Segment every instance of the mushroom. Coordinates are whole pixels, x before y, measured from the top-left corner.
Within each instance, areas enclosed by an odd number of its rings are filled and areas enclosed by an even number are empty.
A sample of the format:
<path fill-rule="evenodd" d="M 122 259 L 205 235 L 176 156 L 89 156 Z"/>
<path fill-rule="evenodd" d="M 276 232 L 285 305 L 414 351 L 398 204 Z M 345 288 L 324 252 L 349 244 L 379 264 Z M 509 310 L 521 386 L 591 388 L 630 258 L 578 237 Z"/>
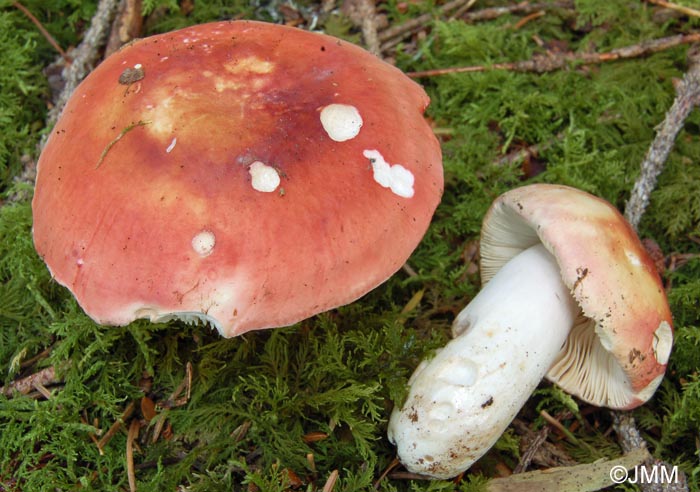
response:
<path fill-rule="evenodd" d="M 422 362 L 411 377 L 408 398 L 391 416 L 388 434 L 397 447 L 399 457 L 408 470 L 437 478 L 449 478 L 467 469 L 495 443 L 544 376 L 568 392 L 593 405 L 628 410 L 648 401 L 662 380 L 673 343 L 672 320 L 665 293 L 655 267 L 632 228 L 612 205 L 583 191 L 559 185 L 535 184 L 512 190 L 498 197 L 484 217 L 480 248 L 483 289 L 457 317 L 453 325 L 453 339 L 431 359 Z"/>
<path fill-rule="evenodd" d="M 35 246 L 56 280 L 71 290 L 83 309 L 100 324 L 124 325 L 140 317 L 160 321 L 176 318 L 208 322 L 227 338 L 252 330 L 289 325 L 315 314 L 354 301 L 398 271 L 424 235 L 442 193 L 443 182 L 440 145 L 422 114 L 430 101 L 421 87 L 395 68 L 358 47 L 335 38 L 288 27 L 257 22 L 235 21 L 205 24 L 136 41 L 106 59 L 76 89 L 55 126 L 40 157 L 33 205 Z"/>

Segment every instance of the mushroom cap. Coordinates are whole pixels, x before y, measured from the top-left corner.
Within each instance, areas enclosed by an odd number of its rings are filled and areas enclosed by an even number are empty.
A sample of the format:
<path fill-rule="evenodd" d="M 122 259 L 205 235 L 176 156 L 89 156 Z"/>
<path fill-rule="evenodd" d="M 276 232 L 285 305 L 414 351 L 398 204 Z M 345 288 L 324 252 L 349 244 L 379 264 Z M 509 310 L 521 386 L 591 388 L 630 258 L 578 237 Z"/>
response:
<path fill-rule="evenodd" d="M 355 300 L 387 279 L 401 267 L 423 237 L 442 194 L 443 181 L 440 146 L 422 114 L 430 101 L 422 88 L 396 69 L 358 47 L 332 37 L 260 22 L 235 21 L 205 24 L 136 41 L 106 59 L 76 89 L 51 134 L 39 160 L 33 208 L 35 246 L 56 280 L 70 289 L 84 310 L 99 323 L 122 325 L 141 317 L 157 321 L 175 318 L 208 320 L 226 337 L 252 330 L 283 326 Z"/>
<path fill-rule="evenodd" d="M 610 203 L 580 190 L 560 185 L 535 184 L 508 191 L 494 202 L 484 218 L 480 246 L 482 283 L 486 283 L 508 260 L 529 247 L 541 242 L 556 259 L 564 282 L 582 310 L 565 344 L 546 377 L 567 391 L 594 405 L 620 409 L 634 408 L 650 398 L 662 380 L 670 353 L 673 339 L 672 318 L 663 287 L 654 265 L 633 229 Z"/>

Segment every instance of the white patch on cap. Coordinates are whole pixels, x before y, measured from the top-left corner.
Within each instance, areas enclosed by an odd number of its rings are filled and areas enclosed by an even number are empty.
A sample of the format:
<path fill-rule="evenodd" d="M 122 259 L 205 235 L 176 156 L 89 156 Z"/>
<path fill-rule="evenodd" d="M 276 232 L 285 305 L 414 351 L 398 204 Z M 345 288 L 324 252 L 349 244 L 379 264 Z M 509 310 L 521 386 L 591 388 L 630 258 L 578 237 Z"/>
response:
<path fill-rule="evenodd" d="M 194 236 L 191 242 L 192 247 L 197 254 L 202 257 L 209 256 L 212 252 L 214 248 L 216 240 L 214 233 L 208 230 L 203 230 Z"/>
<path fill-rule="evenodd" d="M 634 254 L 634 253 L 630 251 L 626 251 L 625 253 L 629 261 L 632 265 L 637 267 L 641 266 L 641 262 L 638 256 Z"/>
<path fill-rule="evenodd" d="M 350 140 L 358 135 L 363 124 L 362 118 L 358 110 L 354 106 L 342 104 L 330 104 L 322 109 L 320 113 L 321 124 L 328 135 L 332 140 L 339 142 Z"/>
<path fill-rule="evenodd" d="M 652 346 L 655 357 L 659 364 L 666 364 L 669 358 L 673 342 L 673 335 L 671 327 L 666 321 L 662 321 L 654 333 L 654 338 L 652 342 Z"/>
<path fill-rule="evenodd" d="M 280 184 L 280 178 L 279 174 L 275 168 L 267 165 L 259 161 L 255 161 L 250 165 L 249 170 L 252 180 L 252 187 L 256 190 L 262 192 L 274 192 Z"/>
<path fill-rule="evenodd" d="M 413 174 L 407 169 L 399 164 L 389 165 L 378 150 L 363 150 L 363 156 L 369 159 L 373 169 L 373 176 L 375 181 L 385 188 L 390 188 L 396 195 L 407 198 L 411 198 L 414 194 L 414 189 L 413 187 L 415 179 Z"/>
<path fill-rule="evenodd" d="M 175 137 L 174 137 L 169 145 L 166 149 L 166 153 L 170 153 L 174 148 L 177 142 L 177 138 Z"/>

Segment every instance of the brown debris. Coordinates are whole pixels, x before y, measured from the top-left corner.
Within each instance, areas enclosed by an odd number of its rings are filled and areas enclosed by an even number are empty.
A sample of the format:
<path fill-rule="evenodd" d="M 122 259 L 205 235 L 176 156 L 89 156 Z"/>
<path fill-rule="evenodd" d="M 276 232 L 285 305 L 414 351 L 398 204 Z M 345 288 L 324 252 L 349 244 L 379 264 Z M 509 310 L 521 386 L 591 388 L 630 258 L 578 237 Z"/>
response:
<path fill-rule="evenodd" d="M 637 229 L 642 216 L 648 205 L 651 193 L 655 187 L 657 180 L 674 145 L 675 140 L 689 114 L 700 102 L 700 48 L 696 46 L 689 48 L 688 61 L 688 69 L 683 79 L 676 88 L 677 95 L 672 105 L 658 129 L 655 137 L 641 165 L 641 172 L 633 188 L 625 209 L 625 217 L 633 228 Z M 694 42 L 700 41 L 700 33 L 695 33 L 687 36 L 693 36 Z M 684 36 L 675 36 L 672 38 L 680 38 Z"/>
<path fill-rule="evenodd" d="M 361 28 L 364 42 L 366 49 L 377 56 L 381 57 L 381 53 L 378 32 L 379 30 L 387 25 L 387 19 L 385 15 L 379 15 L 376 10 L 375 0 L 347 0 L 343 3 L 342 10 L 354 24 Z"/>
<path fill-rule="evenodd" d="M 617 434 L 619 443 L 623 451 L 627 455 L 638 452 L 642 452 L 646 453 L 645 457 L 641 465 L 647 468 L 657 468 L 662 467 L 666 469 L 666 476 L 671 476 L 673 470 L 677 471 L 677 479 L 670 483 L 666 483 L 662 480 L 655 483 L 646 483 L 649 481 L 641 480 L 638 484 L 642 492 L 686 492 L 689 490 L 686 476 L 683 471 L 651 456 L 648 452 L 646 443 L 636 427 L 634 419 L 630 413 L 619 411 L 611 412 L 613 419 L 613 426 Z M 652 472 L 648 469 L 650 477 Z"/>
<path fill-rule="evenodd" d="M 119 430 L 123 424 L 127 421 L 132 414 L 135 409 L 135 403 L 133 400 L 126 408 L 123 412 L 121 416 L 116 420 L 97 444 L 98 448 L 102 455 L 102 451 L 112 438 Z"/>
<path fill-rule="evenodd" d="M 135 441 L 138 436 L 140 425 L 139 420 L 135 419 L 131 423 L 129 428 L 126 445 L 127 474 L 130 492 L 136 492 L 137 490 L 133 454 L 135 445 Z"/>
<path fill-rule="evenodd" d="M 537 54 L 530 59 L 516 62 L 497 63 L 490 65 L 483 65 L 455 67 L 412 72 L 406 73 L 410 78 L 421 78 L 461 73 L 481 72 L 496 70 L 503 70 L 519 72 L 545 73 L 566 68 L 573 65 L 589 65 L 640 57 L 666 50 L 681 45 L 700 42 L 700 33 L 678 35 L 646 41 L 638 44 L 616 49 L 603 53 L 576 53 L 570 52 Z"/>
<path fill-rule="evenodd" d="M 648 0 L 650 3 L 669 9 L 673 10 L 687 16 L 692 17 L 700 17 L 700 10 L 695 9 L 687 7 L 663 0 Z"/>
<path fill-rule="evenodd" d="M 10 398 L 14 392 L 26 395 L 35 389 L 36 389 L 45 394 L 42 390 L 46 390 L 45 386 L 60 382 L 56 379 L 55 366 L 50 366 L 26 377 L 12 382 L 7 386 L 0 387 L 0 393 Z"/>
<path fill-rule="evenodd" d="M 518 464 L 514 469 L 514 473 L 521 473 L 526 471 L 532 463 L 540 467 L 549 468 L 563 466 L 572 466 L 578 464 L 565 450 L 548 440 L 551 429 L 551 426 L 543 426 L 540 430 L 536 432 L 529 427 L 525 422 L 519 419 L 515 419 L 512 425 L 516 432 L 522 437 L 521 442 L 521 451 L 522 455 Z"/>
<path fill-rule="evenodd" d="M 124 45 L 137 38 L 142 36 L 143 23 L 142 10 L 142 0 L 121 0 L 114 20 L 112 24 L 109 36 L 105 50 L 105 58 L 119 49 Z"/>

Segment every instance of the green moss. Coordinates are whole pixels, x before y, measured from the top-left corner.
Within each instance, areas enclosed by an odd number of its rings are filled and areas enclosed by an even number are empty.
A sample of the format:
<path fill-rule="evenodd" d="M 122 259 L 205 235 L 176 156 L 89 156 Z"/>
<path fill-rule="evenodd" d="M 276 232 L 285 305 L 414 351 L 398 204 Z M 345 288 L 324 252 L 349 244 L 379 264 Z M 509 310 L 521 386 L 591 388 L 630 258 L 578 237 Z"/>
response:
<path fill-rule="evenodd" d="M 298 476 L 304 490 L 320 490 L 333 470 L 338 470 L 337 491 L 370 490 L 395 456 L 385 434 L 391 408 L 405 397 L 407 379 L 420 360 L 445 343 L 453 317 L 478 292 L 480 285 L 467 251 L 478 237 L 483 215 L 497 194 L 531 180 L 569 184 L 596 193 L 623 208 L 654 132 L 674 98 L 673 80 L 684 73 L 686 49 L 681 47 L 648 57 L 600 66 L 575 67 L 541 75 L 500 71 L 453 75 L 421 80 L 432 99 L 428 113 L 441 134 L 446 178 L 445 195 L 428 232 L 409 262 L 417 276 L 400 273 L 356 303 L 315 317 L 290 328 L 223 340 L 206 327 L 138 322 L 126 327 L 98 327 L 85 315 L 67 291 L 53 282 L 31 242 L 31 209 L 27 201 L 0 206 L 0 367 L 4 384 L 52 365 L 60 378 L 49 400 L 24 396 L 0 397 L 0 487 L 22 490 L 126 490 L 126 429 L 121 428 L 101 450 L 94 444 L 133 402 L 141 424 L 136 475 L 140 490 L 249 490 L 289 490 Z M 408 42 L 395 57 L 401 69 L 410 70 L 524 60 L 552 48 L 576 51 L 604 50 L 688 30 L 698 22 L 675 18 L 659 21 L 651 5 L 629 2 L 578 0 L 575 12 L 554 9 L 516 29 L 517 15 L 480 23 L 436 20 L 414 50 Z M 694 257 L 665 274 L 677 332 L 668 376 L 653 401 L 634 412 L 654 454 L 678 466 L 691 477 L 691 490 L 700 491 L 695 439 L 700 425 L 700 350 L 700 260 Z M 0 193 L 6 193 L 25 153 L 32 155 L 43 128 L 48 90 L 40 69 L 56 56 L 31 23 L 7 1 L 0 3 L 0 45 L 6 57 L 0 75 Z M 656 240 L 667 254 L 690 255 L 700 252 L 700 170 L 700 115 L 693 113 L 680 136 L 640 226 L 642 235 Z M 522 409 L 521 418 L 541 426 L 538 410 L 573 412 L 565 421 L 576 443 L 558 442 L 570 455 L 585 462 L 619 454 L 608 412 L 588 407 L 547 385 Z M 196 1 L 191 11 L 183 2 L 145 1 L 148 33 L 237 16 L 270 20 L 278 14 L 278 2 Z M 462 482 L 383 479 L 376 486 L 383 491 L 482 490 L 499 465 L 515 466 L 520 452 L 518 436 L 511 429 Z M 97 2 L 25 0 L 63 47 L 78 43 Z M 407 3 L 391 0 L 381 5 L 392 24 L 438 9 L 433 2 Z M 520 161 L 498 163 L 506 154 L 532 145 L 541 148 L 534 158 L 545 170 L 533 177 Z M 341 14 L 318 18 L 321 25 L 345 37 L 357 35 Z M 193 368 L 189 400 L 170 401 L 186 377 L 188 363 Z M 140 409 L 141 400 L 160 404 L 155 419 L 147 421 Z M 313 1 L 298 5 L 304 13 L 315 12 Z M 46 350 L 35 362 L 25 362 Z"/>

